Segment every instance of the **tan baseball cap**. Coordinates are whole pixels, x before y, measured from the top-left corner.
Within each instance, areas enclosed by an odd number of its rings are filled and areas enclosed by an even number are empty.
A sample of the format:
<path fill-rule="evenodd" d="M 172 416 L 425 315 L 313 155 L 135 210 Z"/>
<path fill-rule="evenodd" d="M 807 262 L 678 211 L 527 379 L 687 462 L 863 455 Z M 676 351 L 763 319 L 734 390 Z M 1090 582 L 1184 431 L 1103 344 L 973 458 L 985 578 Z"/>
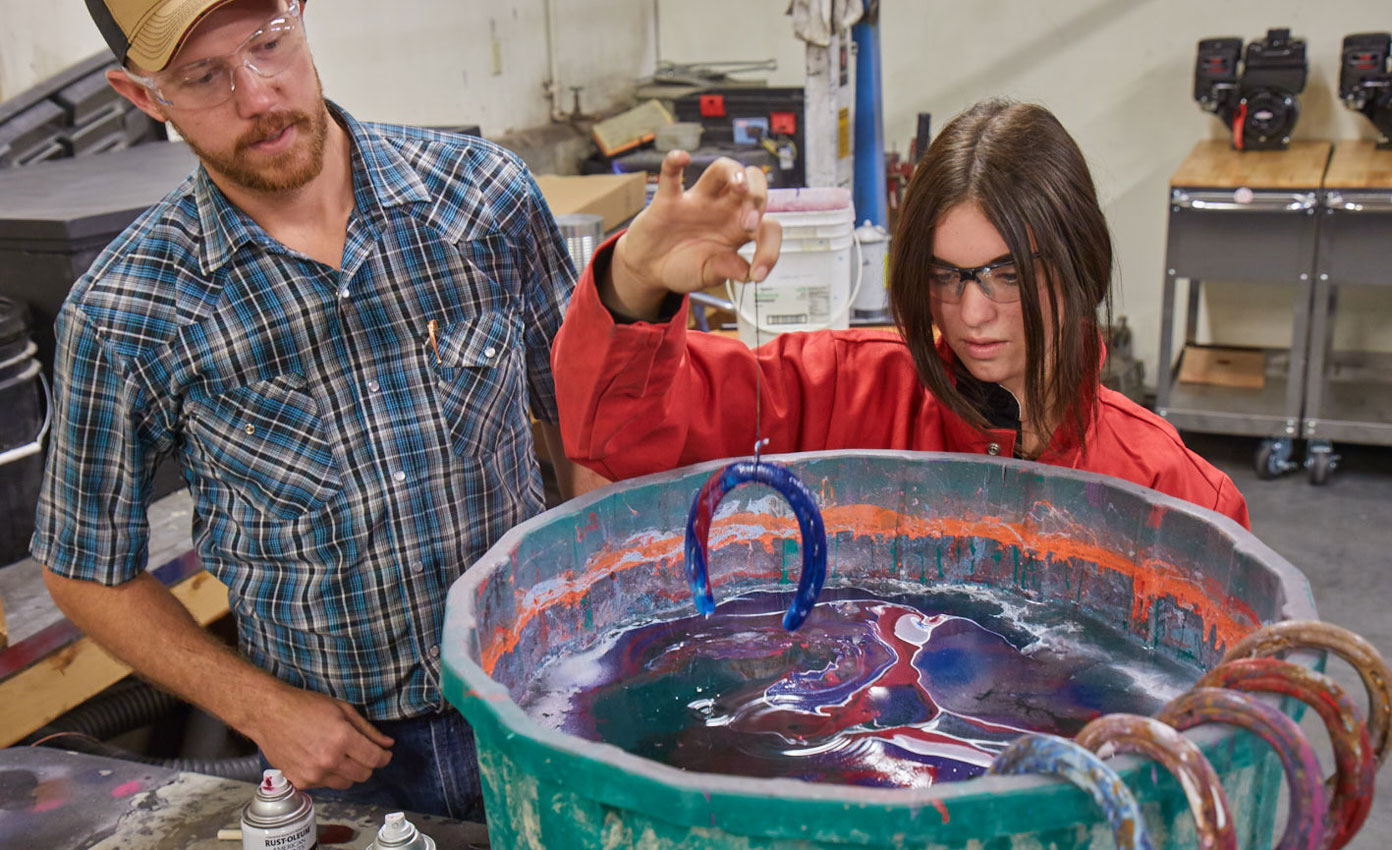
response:
<path fill-rule="evenodd" d="M 115 55 L 123 63 L 128 60 L 149 71 L 163 70 L 182 44 L 187 34 L 205 14 L 231 0 L 86 0 L 91 16 Z"/>

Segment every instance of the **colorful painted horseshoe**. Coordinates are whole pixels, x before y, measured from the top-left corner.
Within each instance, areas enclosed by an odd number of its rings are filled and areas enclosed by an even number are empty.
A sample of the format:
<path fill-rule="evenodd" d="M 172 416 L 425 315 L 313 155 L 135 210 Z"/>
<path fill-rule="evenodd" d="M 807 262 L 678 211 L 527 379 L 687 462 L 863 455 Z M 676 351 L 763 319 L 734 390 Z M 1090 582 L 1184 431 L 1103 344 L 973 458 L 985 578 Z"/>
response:
<path fill-rule="evenodd" d="M 999 775 L 1048 774 L 1062 777 L 1086 791 L 1103 811 L 1112 830 L 1118 850 L 1151 850 L 1151 844 L 1139 806 L 1131 792 L 1116 773 L 1090 751 L 1067 739 L 1041 734 L 1028 734 L 1016 739 L 995 758 L 988 772 Z"/>
<path fill-rule="evenodd" d="M 783 619 L 783 626 L 790 631 L 798 629 L 810 612 L 823 586 L 826 575 L 826 536 L 822 518 L 814 497 L 802 482 L 784 466 L 758 461 L 739 461 L 726 466 L 708 479 L 694 500 L 688 518 L 685 542 L 685 561 L 687 577 L 698 611 L 707 617 L 715 611 L 715 604 L 708 574 L 708 542 L 713 511 L 727 493 L 741 484 L 749 482 L 760 483 L 779 491 L 789 503 L 799 523 L 802 540 L 802 568 L 797 591 Z"/>
<path fill-rule="evenodd" d="M 1336 771 L 1325 783 L 1329 797 L 1330 829 L 1327 847 L 1331 850 L 1341 848 L 1356 834 L 1366 818 L 1372 803 L 1376 770 L 1368 732 L 1360 711 L 1345 691 L 1329 677 L 1293 663 L 1272 658 L 1245 658 L 1224 663 L 1202 677 L 1196 686 L 1282 694 L 1302 701 L 1318 713 L 1326 726 L 1331 740 Z"/>
<path fill-rule="evenodd" d="M 1196 688 L 1170 702 L 1155 717 L 1181 731 L 1209 723 L 1221 723 L 1239 726 L 1252 732 L 1271 746 L 1281 761 L 1289 784 L 1289 811 L 1286 829 L 1275 850 L 1319 850 L 1325 842 L 1328 801 L 1319 764 L 1312 748 L 1293 721 L 1279 710 L 1238 692 L 1215 688 Z"/>
<path fill-rule="evenodd" d="M 1307 648 L 1327 650 L 1342 658 L 1356 669 L 1367 689 L 1369 702 L 1368 732 L 1380 768 L 1385 763 L 1392 745 L 1392 672 L 1378 650 L 1362 637 L 1345 629 L 1318 621 L 1284 621 L 1268 625 L 1248 635 L 1225 653 L 1224 662 L 1244 657 L 1271 656 L 1287 650 Z"/>
<path fill-rule="evenodd" d="M 1118 713 L 1097 718 L 1085 726 L 1074 739 L 1077 744 L 1098 755 L 1108 744 L 1118 752 L 1138 754 L 1157 761 L 1175 775 L 1186 796 L 1195 822 L 1200 850 L 1237 850 L 1237 840 L 1228 800 L 1217 775 L 1198 747 L 1171 727 L 1149 717 Z"/>

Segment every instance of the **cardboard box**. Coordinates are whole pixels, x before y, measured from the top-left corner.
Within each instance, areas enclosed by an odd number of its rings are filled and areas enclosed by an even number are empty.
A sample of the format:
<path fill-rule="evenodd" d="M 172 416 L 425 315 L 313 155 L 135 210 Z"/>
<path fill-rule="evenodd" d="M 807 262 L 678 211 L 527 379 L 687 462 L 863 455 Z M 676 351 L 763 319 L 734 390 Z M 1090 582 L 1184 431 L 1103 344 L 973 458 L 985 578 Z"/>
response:
<path fill-rule="evenodd" d="M 1265 374 L 1265 352 L 1260 349 L 1217 347 L 1190 345 L 1185 348 L 1179 374 L 1180 382 L 1239 388 L 1260 389 L 1264 386 Z"/>
<path fill-rule="evenodd" d="M 595 142 L 606 157 L 612 157 L 655 139 L 656 129 L 674 123 L 674 117 L 657 99 L 650 99 L 620 114 L 596 123 L 592 131 Z"/>
<path fill-rule="evenodd" d="M 640 173 L 616 175 L 594 175 L 576 176 L 536 175 L 536 181 L 552 212 L 555 216 L 579 213 L 596 214 L 602 216 L 604 233 L 612 231 L 641 210 L 645 204 L 646 176 Z"/>

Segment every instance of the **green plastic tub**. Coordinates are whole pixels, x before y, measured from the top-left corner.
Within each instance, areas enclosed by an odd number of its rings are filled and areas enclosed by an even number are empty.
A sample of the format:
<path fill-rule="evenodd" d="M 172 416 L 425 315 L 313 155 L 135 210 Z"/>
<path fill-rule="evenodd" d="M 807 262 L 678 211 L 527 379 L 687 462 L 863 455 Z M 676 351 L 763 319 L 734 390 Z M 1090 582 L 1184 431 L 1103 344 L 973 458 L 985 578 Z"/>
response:
<path fill-rule="evenodd" d="M 512 529 L 453 586 L 448 599 L 443 648 L 445 697 L 472 723 L 477 738 L 491 841 L 494 848 L 640 848 L 809 850 L 816 848 L 969 849 L 1114 847 L 1099 811 L 1084 793 L 1059 780 L 1037 777 L 985 777 L 923 789 L 879 789 L 688 772 L 540 726 L 516 704 L 531 676 L 553 653 L 586 643 L 598 632 L 656 614 L 692 611 L 681 555 L 690 500 L 719 462 L 613 484 Z M 829 586 L 872 587 L 884 580 L 987 586 L 1003 596 L 1064 601 L 1162 655 L 1212 668 L 1231 643 L 1264 622 L 1317 616 L 1306 580 L 1291 565 L 1228 518 L 1138 486 L 1089 473 L 1003 459 L 951 454 L 857 451 L 780 456 L 820 498 L 828 536 Z M 717 601 L 751 590 L 794 585 L 800 565 L 796 522 L 766 488 L 745 486 L 727 496 L 712 530 L 711 572 Z M 1225 782 L 1243 849 L 1270 846 L 1281 774 L 1276 759 L 1256 737 L 1224 727 L 1208 727 L 1193 734 Z M 1194 827 L 1178 785 L 1162 768 L 1128 756 L 1112 761 L 1142 803 L 1156 847 L 1196 847 Z"/>

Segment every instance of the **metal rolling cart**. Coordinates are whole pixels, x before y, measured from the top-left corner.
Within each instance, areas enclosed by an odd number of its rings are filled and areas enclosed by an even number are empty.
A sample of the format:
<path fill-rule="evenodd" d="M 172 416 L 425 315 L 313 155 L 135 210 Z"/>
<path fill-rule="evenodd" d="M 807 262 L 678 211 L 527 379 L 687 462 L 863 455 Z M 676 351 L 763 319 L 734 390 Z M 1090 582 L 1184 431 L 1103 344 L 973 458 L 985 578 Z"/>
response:
<path fill-rule="evenodd" d="M 1300 433 L 1320 191 L 1332 144 L 1324 141 L 1293 142 L 1287 151 L 1234 151 L 1225 139 L 1200 141 L 1172 175 L 1157 386 L 1157 412 L 1179 428 L 1264 438 L 1254 460 L 1258 475 L 1270 478 L 1295 468 L 1292 445 Z M 1186 350 L 1196 344 L 1201 285 L 1204 280 L 1295 284 L 1290 347 L 1264 349 L 1264 380 L 1259 390 L 1178 382 L 1184 352 L 1176 359 L 1173 349 L 1177 279 L 1188 279 L 1184 332 Z"/>
<path fill-rule="evenodd" d="M 1377 149 L 1372 141 L 1342 141 L 1337 144 L 1325 178 L 1315 279 L 1303 435 L 1308 440 L 1306 466 L 1312 484 L 1324 484 L 1339 462 L 1331 441 L 1392 446 L 1392 353 L 1333 350 L 1333 323 L 1339 286 L 1392 286 L 1392 150 Z"/>

